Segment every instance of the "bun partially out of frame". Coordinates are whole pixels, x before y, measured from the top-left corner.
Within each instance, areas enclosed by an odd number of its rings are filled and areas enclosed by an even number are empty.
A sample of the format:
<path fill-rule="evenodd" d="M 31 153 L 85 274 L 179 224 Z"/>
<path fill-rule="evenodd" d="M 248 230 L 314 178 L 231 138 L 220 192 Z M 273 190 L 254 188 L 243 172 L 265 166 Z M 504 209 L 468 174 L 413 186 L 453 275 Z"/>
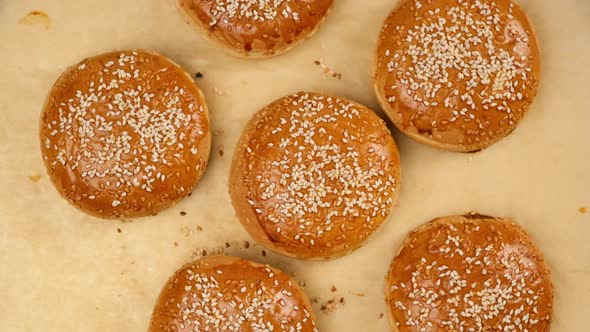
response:
<path fill-rule="evenodd" d="M 230 0 L 176 0 L 179 9 L 188 20 L 192 24 L 209 35 L 209 37 L 218 42 L 238 56 L 256 58 L 270 57 L 284 53 L 290 50 L 313 35 L 328 15 L 334 0 L 260 0 L 252 1 Z"/>
<path fill-rule="evenodd" d="M 223 256 L 215 256 L 202 259 L 185 266 L 173 275 L 163 289 L 155 306 L 150 326 L 148 332 L 236 331 L 284 331 L 317 332 L 316 325 L 309 300 L 295 281 L 286 274 L 274 268 L 233 257 Z"/>
<path fill-rule="evenodd" d="M 420 227 L 409 235 L 392 263 L 387 280 L 387 301 L 393 332 L 414 332 L 441 329 L 447 331 L 529 331 L 546 332 L 550 330 L 553 308 L 553 290 L 550 272 L 541 252 L 521 227 L 507 220 L 472 214 L 471 215 L 440 218 Z"/>

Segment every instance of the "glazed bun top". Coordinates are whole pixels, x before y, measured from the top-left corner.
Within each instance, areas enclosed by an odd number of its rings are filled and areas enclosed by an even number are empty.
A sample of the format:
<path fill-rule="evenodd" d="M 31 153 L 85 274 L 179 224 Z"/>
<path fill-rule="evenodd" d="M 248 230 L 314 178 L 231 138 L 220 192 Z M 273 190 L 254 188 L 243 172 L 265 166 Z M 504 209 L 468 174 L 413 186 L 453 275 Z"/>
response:
<path fill-rule="evenodd" d="M 186 0 L 177 0 L 180 10 L 194 23 L 204 28 L 215 39 L 219 41 L 238 55 L 246 57 L 267 57 L 280 54 L 289 50 L 312 35 L 324 20 L 332 6 L 333 0 Z"/>
<path fill-rule="evenodd" d="M 451 217 L 437 219 L 419 228 L 408 237 L 391 266 L 388 278 L 387 300 L 394 329 L 401 332 L 433 330 L 438 328 L 449 331 L 549 331 L 553 312 L 553 289 L 549 270 L 540 251 L 521 227 L 506 220 L 473 214 L 465 216 Z"/>
<path fill-rule="evenodd" d="M 396 201 L 400 177 L 399 154 L 393 138 L 385 124 L 374 112 L 359 104 L 342 98 L 302 92 L 279 99 L 256 114 L 246 127 L 235 153 L 230 179 L 230 192 L 240 220 L 257 241 L 283 254 L 302 259 L 329 259 L 344 255 L 359 247 L 383 222 L 390 213 Z"/>
<path fill-rule="evenodd" d="M 204 97 L 189 75 L 173 62 L 156 53 L 138 50 L 109 53 L 89 58 L 66 70 L 53 86 L 42 113 L 40 133 L 42 152 L 49 175 L 59 192 L 70 202 L 87 213 L 104 218 L 117 218 L 138 217 L 157 213 L 175 203 L 188 194 L 201 176 L 207 164 L 211 138 L 208 113 Z"/>
<path fill-rule="evenodd" d="M 442 149 L 465 152 L 483 149 L 511 133 L 525 114 L 537 92 L 541 71 L 539 46 L 532 26 L 524 11 L 511 0 L 482 1 L 464 0 L 435 0 L 429 1 L 407 0 L 388 17 L 381 32 L 377 55 L 377 66 L 375 74 L 375 88 L 383 108 L 396 125 L 404 132 L 417 140 Z"/>
<path fill-rule="evenodd" d="M 249 332 L 268 331 L 317 332 L 316 325 L 309 301 L 297 283 L 286 274 L 276 269 L 234 257 L 223 256 L 207 257 L 188 265 L 177 271 L 163 288 L 154 310 L 150 326 L 149 332 L 184 332 L 207 331 Z"/>

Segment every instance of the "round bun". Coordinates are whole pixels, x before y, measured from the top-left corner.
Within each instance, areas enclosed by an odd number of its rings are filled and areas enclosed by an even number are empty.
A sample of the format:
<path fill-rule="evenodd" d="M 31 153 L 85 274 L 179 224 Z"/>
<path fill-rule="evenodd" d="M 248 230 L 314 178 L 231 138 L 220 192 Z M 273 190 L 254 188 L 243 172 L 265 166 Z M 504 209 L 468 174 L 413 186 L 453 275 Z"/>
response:
<path fill-rule="evenodd" d="M 288 275 L 274 268 L 233 257 L 215 255 L 187 265 L 175 273 L 164 287 L 155 306 L 148 332 L 230 331 L 284 331 L 317 332 L 315 320 L 309 300 L 295 281 Z"/>
<path fill-rule="evenodd" d="M 286 52 L 312 36 L 326 18 L 334 0 L 259 0 L 255 1 L 233 0 L 176 0 L 179 8 L 189 22 L 205 32 L 214 40 L 219 42 L 230 50 L 234 54 L 242 57 L 261 58 L 275 56 Z"/>
<path fill-rule="evenodd" d="M 511 0 L 479 1 L 451 0 L 405 0 L 387 19 L 381 31 L 374 77 L 374 87 L 382 108 L 401 131 L 418 141 L 440 149 L 462 152 L 472 152 L 484 149 L 510 134 L 524 116 L 537 93 L 540 77 L 540 52 L 535 33 L 525 12 Z"/>
<path fill-rule="evenodd" d="M 330 259 L 344 255 L 358 248 L 387 218 L 396 202 L 400 178 L 400 165 L 399 154 L 393 138 L 385 123 L 372 111 L 357 103 L 341 98 L 312 93 L 301 92 L 280 99 L 263 109 L 248 123 L 235 152 L 230 177 L 230 193 L 240 221 L 256 241 L 282 254 L 300 259 Z"/>
<path fill-rule="evenodd" d="M 440 328 L 447 331 L 533 331 L 542 332 L 550 330 L 553 308 L 553 288 L 549 270 L 540 251 L 521 227 L 507 220 L 472 214 L 471 215 L 440 218 L 418 228 L 406 239 L 391 266 L 387 280 L 387 301 L 392 329 L 397 332 L 430 331 Z"/>
<path fill-rule="evenodd" d="M 156 53 L 138 50 L 109 53 L 89 58 L 66 70 L 53 86 L 43 109 L 40 126 L 41 150 L 49 176 L 60 194 L 76 207 L 89 214 L 104 218 L 131 218 L 155 214 L 175 204 L 190 192 L 205 170 L 209 155 L 211 138 L 207 107 L 203 95 L 189 75 L 173 62 Z"/>

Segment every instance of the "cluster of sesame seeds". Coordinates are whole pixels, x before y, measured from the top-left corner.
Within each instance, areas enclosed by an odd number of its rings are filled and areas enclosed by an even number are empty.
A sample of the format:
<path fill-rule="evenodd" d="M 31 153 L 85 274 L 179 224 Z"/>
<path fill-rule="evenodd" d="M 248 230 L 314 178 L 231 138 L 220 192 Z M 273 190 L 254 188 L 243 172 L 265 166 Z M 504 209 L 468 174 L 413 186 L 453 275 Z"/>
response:
<path fill-rule="evenodd" d="M 392 105 L 400 101 L 400 97 L 408 98 L 416 105 L 418 110 L 430 112 L 434 109 L 443 110 L 444 117 L 432 116 L 430 125 L 436 129 L 442 122 L 446 125 L 459 121 L 463 123 L 475 123 L 475 129 L 483 131 L 490 127 L 488 120 L 477 115 L 483 111 L 500 112 L 507 125 L 513 126 L 519 119 L 514 115 L 516 106 L 526 103 L 527 91 L 535 82 L 531 74 L 533 61 L 528 53 L 529 47 L 529 37 L 511 28 L 508 23 L 514 20 L 513 12 L 514 6 L 511 2 L 507 11 L 502 10 L 493 2 L 456 0 L 456 4 L 439 8 L 430 6 L 428 10 L 420 1 L 413 1 L 414 13 L 421 12 L 421 18 L 414 21 L 415 25 L 398 25 L 390 27 L 392 36 L 398 39 L 402 47 L 389 47 L 382 50 L 389 75 L 396 78 L 386 88 L 387 100 Z M 512 42 L 506 43 L 506 33 L 512 38 Z M 403 87 L 407 96 L 399 94 Z M 527 47 L 515 47 L 515 45 L 527 45 Z"/>
<path fill-rule="evenodd" d="M 159 67 L 154 64 L 159 61 L 156 56 L 146 53 L 131 52 L 131 53 L 110 54 L 87 60 L 63 75 L 54 89 L 52 103 L 45 111 L 42 139 L 45 150 L 45 159 L 50 170 L 76 174 L 79 181 L 90 184 L 90 191 L 84 194 L 90 201 L 109 190 L 112 208 L 124 205 L 126 199 L 132 191 L 153 192 L 155 187 L 166 185 L 166 180 L 179 179 L 185 174 L 196 172 L 199 165 L 198 146 L 208 128 L 204 106 L 197 97 L 182 80 L 184 73 L 170 63 L 165 62 Z M 186 193 L 187 187 L 174 185 L 172 189 L 174 195 Z M 179 171 L 180 164 L 183 171 Z"/>
<path fill-rule="evenodd" d="M 211 26 L 218 24 L 219 20 L 223 20 L 225 24 L 229 24 L 229 20 L 238 19 L 244 19 L 261 22 L 270 21 L 275 20 L 279 15 L 286 19 L 291 18 L 297 22 L 299 19 L 299 14 L 290 7 L 289 1 L 283 0 L 215 0 L 211 8 L 211 13 L 214 18 L 210 23 Z"/>
<path fill-rule="evenodd" d="M 384 124 L 370 111 L 360 108 L 352 102 L 314 94 L 300 93 L 285 98 L 275 107 L 270 107 L 262 111 L 257 128 L 261 128 L 245 149 L 249 172 L 249 190 L 248 202 L 268 231 L 296 245 L 329 247 L 365 239 L 390 212 L 393 205 L 397 183 L 398 165 L 392 161 L 392 155 L 397 154 L 393 140 Z"/>
<path fill-rule="evenodd" d="M 205 331 L 232 331 L 237 332 L 241 331 L 264 332 L 278 331 L 295 332 L 317 332 L 311 313 L 296 298 L 302 295 L 293 293 L 296 289 L 288 277 L 278 275 L 270 268 L 261 266 L 256 268 L 245 266 L 240 262 L 230 265 L 220 266 L 215 270 L 203 269 L 193 266 L 178 274 L 182 278 L 177 280 L 184 289 L 180 290 L 179 297 L 168 299 L 165 303 L 164 312 L 174 312 L 174 316 L 167 319 L 174 319 L 180 330 L 200 332 Z"/>
<path fill-rule="evenodd" d="M 439 224 L 425 234 L 415 237 L 412 246 L 404 248 L 392 266 L 391 273 L 396 275 L 395 281 L 390 283 L 389 298 L 392 312 L 400 331 L 434 331 L 440 328 L 453 331 L 478 332 L 491 331 L 547 331 L 550 324 L 551 286 L 531 251 L 535 250 L 518 241 L 505 235 L 493 225 L 461 224 Z M 422 256 L 419 260 L 405 261 L 416 255 Z M 497 222 L 489 221 L 497 226 Z M 406 259 L 399 258 L 406 255 Z"/>

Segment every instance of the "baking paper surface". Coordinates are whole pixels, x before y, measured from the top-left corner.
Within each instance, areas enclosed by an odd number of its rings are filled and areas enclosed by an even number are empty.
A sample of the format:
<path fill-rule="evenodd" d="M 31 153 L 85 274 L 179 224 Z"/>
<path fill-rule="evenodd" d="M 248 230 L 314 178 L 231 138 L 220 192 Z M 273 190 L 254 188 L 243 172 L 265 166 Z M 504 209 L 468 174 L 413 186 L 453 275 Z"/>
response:
<path fill-rule="evenodd" d="M 371 82 L 374 49 L 381 24 L 398 0 L 337 0 L 328 19 L 313 38 L 285 56 L 262 61 L 233 58 L 194 31 L 177 12 L 172 0 L 0 0 L 0 331 L 146 331 L 155 299 L 168 277 L 183 264 L 202 254 L 221 251 L 271 264 L 305 282 L 305 288 L 314 305 L 321 331 L 389 331 L 384 298 L 384 279 L 388 266 L 404 237 L 417 226 L 436 217 L 473 211 L 512 218 L 525 227 L 544 252 L 552 271 L 556 292 L 553 331 L 565 332 L 586 330 L 590 304 L 590 213 L 583 213 L 590 205 L 590 136 L 587 131 L 590 120 L 587 78 L 590 74 L 590 3 L 583 0 L 521 0 L 538 31 L 543 59 L 543 77 L 539 94 L 529 114 L 513 134 L 487 150 L 474 154 L 449 153 L 425 147 L 393 131 L 402 156 L 402 185 L 399 204 L 387 223 L 358 252 L 331 262 L 301 262 L 279 256 L 255 245 L 236 219 L 227 192 L 227 177 L 233 150 L 245 122 L 260 108 L 284 95 L 303 89 L 341 95 L 378 109 Z M 177 206 L 159 215 L 127 223 L 98 220 L 76 210 L 60 197 L 45 174 L 38 141 L 38 121 L 45 96 L 61 72 L 83 58 L 108 51 L 134 48 L 152 49 L 170 57 L 191 72 L 204 74 L 197 82 L 206 94 L 211 113 L 214 136 L 212 156 L 207 172 L 191 196 Z M 23 18 L 35 9 L 48 15 Z"/>

